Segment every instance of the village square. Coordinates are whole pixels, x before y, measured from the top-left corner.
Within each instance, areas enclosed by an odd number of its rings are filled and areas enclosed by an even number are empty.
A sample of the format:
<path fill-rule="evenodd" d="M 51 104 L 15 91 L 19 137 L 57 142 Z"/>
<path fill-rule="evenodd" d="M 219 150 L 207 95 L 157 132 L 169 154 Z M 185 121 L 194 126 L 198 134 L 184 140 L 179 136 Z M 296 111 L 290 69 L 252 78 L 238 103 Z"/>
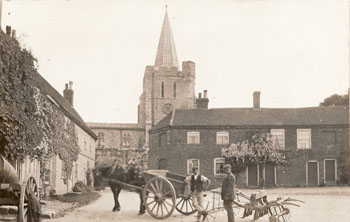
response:
<path fill-rule="evenodd" d="M 179 3 L 153 1 L 151 6 L 141 0 L 131 3 L 103 1 L 104 3 L 95 2 L 88 6 L 78 0 L 50 3 L 31 0 L 22 5 L 14 0 L 0 0 L 0 221 L 131 221 L 136 222 L 163 221 L 259 221 L 273 222 L 346 221 L 350 216 L 350 179 L 349 82 L 348 57 L 347 40 L 341 39 L 339 58 L 347 61 L 333 70 L 331 65 L 316 61 L 318 80 L 323 78 L 319 70 L 343 73 L 341 94 L 335 86 L 315 103 L 306 101 L 305 105 L 278 105 L 278 92 L 291 91 L 291 95 L 300 99 L 316 97 L 316 88 L 299 94 L 302 84 L 289 88 L 293 80 L 271 78 L 263 71 L 246 78 L 236 73 L 231 77 L 220 73 L 234 65 L 230 50 L 215 51 L 210 44 L 201 46 L 203 51 L 188 59 L 177 46 L 186 43 L 198 28 L 181 29 L 172 22 L 182 16 Z M 88 42 L 101 50 L 110 49 L 107 54 L 95 52 L 72 62 L 70 53 L 76 57 L 75 44 L 57 48 L 47 42 L 35 42 L 31 47 L 20 24 L 27 24 L 16 10 L 24 15 L 27 10 L 33 20 L 39 22 L 35 17 L 47 13 L 47 7 L 61 7 L 50 17 L 47 28 L 37 38 L 47 38 L 56 19 L 55 13 L 71 13 L 81 11 L 81 16 L 88 18 L 91 11 L 103 17 L 93 17 L 98 27 L 109 24 L 115 28 L 128 24 L 128 28 L 122 29 L 125 41 L 117 41 L 120 52 L 107 43 L 109 31 L 94 43 L 95 33 L 102 32 L 98 28 L 89 31 L 83 29 L 80 42 Z M 142 23 L 143 28 L 157 36 L 157 44 L 142 50 L 155 52 L 152 65 L 142 60 L 132 48 L 125 47 L 137 36 L 130 30 L 136 16 Z M 233 3 L 224 1 L 218 8 L 239 8 L 234 19 L 247 18 L 243 12 L 274 8 L 268 4 L 239 1 Z M 324 5 L 317 5 L 315 15 L 331 5 L 336 15 L 334 22 L 348 17 L 349 11 L 341 11 L 342 7 L 350 5 L 345 1 L 334 4 L 326 0 Z M 240 87 L 249 88 L 247 106 L 219 105 L 219 95 L 233 101 L 241 93 Z M 216 73 L 206 74 L 205 69 L 211 70 L 209 64 L 196 63 L 196 55 L 210 54 L 208 62 L 226 61 L 227 68 L 215 67 Z M 283 67 L 276 60 L 293 51 L 289 45 L 280 52 L 278 42 L 270 41 L 272 54 L 276 53 L 273 66 Z M 60 88 L 52 84 L 48 73 L 61 72 L 60 60 L 67 66 L 62 69 L 67 78 Z M 117 102 L 133 101 L 133 111 L 120 107 L 120 113 L 112 108 Z M 306 56 L 312 52 L 301 51 L 298 56 L 305 56 L 305 61 L 293 71 L 309 72 Z M 129 77 L 134 63 L 143 65 L 143 76 Z M 110 70 L 100 65 L 95 71 L 90 65 L 99 62 L 117 67 L 118 73 L 110 74 Z M 141 11 L 157 7 L 157 16 L 140 13 L 128 14 L 134 7 Z M 220 33 L 215 33 L 217 45 L 227 29 L 227 24 L 236 25 L 235 21 L 225 21 Z M 139 95 L 135 96 L 129 92 L 113 94 L 114 88 L 136 88 Z M 224 86 L 237 87 L 236 96 L 226 95 Z M 270 16 L 257 13 L 253 16 L 258 28 L 260 16 L 262 21 Z M 198 5 L 198 12 L 217 5 L 209 0 L 207 6 Z M 63 40 L 76 34 L 62 30 L 59 35 Z M 120 20 L 106 19 L 120 9 Z M 75 27 L 77 22 L 67 19 L 64 27 Z M 253 62 L 246 68 L 254 70 L 254 55 L 247 55 Z M 200 50 L 192 44 L 185 47 L 190 51 Z M 97 71 L 100 78 L 92 79 L 90 72 Z M 220 85 L 209 79 L 216 74 Z M 120 118 L 109 120 L 110 112 Z M 104 85 L 114 80 L 120 85 Z M 151 22 L 156 20 L 161 24 L 158 28 Z M 201 43 L 200 36 L 207 37 L 200 33 L 195 40 Z M 151 41 L 146 34 L 141 41 Z M 248 82 L 257 77 L 256 85 Z M 275 8 L 284 7 L 272 1 Z M 304 3 L 295 3 L 294 7 L 301 7 Z M 84 101 L 89 105 L 80 110 Z M 263 106 L 269 102 L 278 106 Z M 239 26 L 235 31 L 250 27 Z M 138 83 L 133 83 L 129 78 L 135 78 Z M 340 25 L 346 35 L 349 31 Z M 329 77 L 323 82 L 331 84 Z M 244 39 L 255 38 L 248 34 Z M 109 62 L 114 56 L 120 59 Z M 305 72 L 302 80 L 308 81 Z M 90 61 L 78 62 L 93 57 Z M 295 24 L 304 23 L 296 19 Z M 198 3 L 190 1 L 190 5 Z"/>

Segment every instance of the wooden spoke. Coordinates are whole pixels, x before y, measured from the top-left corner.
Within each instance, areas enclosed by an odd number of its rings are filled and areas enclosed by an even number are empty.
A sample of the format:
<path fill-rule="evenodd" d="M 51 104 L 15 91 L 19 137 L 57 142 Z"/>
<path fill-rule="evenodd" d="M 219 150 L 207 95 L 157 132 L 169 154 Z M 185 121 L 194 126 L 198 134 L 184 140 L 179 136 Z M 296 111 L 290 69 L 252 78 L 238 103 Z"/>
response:
<path fill-rule="evenodd" d="M 153 184 L 151 182 L 150 184 L 151 186 L 154 191 L 153 193 L 157 193 L 157 191 Z"/>
<path fill-rule="evenodd" d="M 156 203 L 157 204 L 157 208 L 156 215 L 158 215 L 159 209 L 159 205 L 160 204 Z"/>
<path fill-rule="evenodd" d="M 157 203 L 155 203 L 151 211 L 153 212 L 153 211 L 157 205 Z"/>
<path fill-rule="evenodd" d="M 167 191 L 165 194 L 164 192 L 164 196 L 166 196 L 171 193 L 171 190 Z"/>
<path fill-rule="evenodd" d="M 181 208 L 182 210 L 185 202 L 186 201 L 183 201 Z"/>
<path fill-rule="evenodd" d="M 159 185 L 157 180 L 155 180 L 155 184 L 156 186 L 157 192 L 161 192 L 160 188 L 159 190 Z"/>
<path fill-rule="evenodd" d="M 149 205 L 156 202 L 155 201 L 154 199 L 153 201 L 152 201 L 149 203 L 146 204 Z"/>
<path fill-rule="evenodd" d="M 188 203 L 187 205 L 188 200 L 186 200 L 186 212 L 188 212 Z"/>
<path fill-rule="evenodd" d="M 183 203 L 184 199 L 181 199 L 176 205 L 176 208 L 182 201 Z"/>
<path fill-rule="evenodd" d="M 162 185 L 163 187 L 163 181 L 160 181 L 160 186 L 159 189 L 161 193 L 162 191 L 162 187 L 163 189 Z"/>
<path fill-rule="evenodd" d="M 169 211 L 165 204 L 163 202 L 162 205 L 164 205 L 165 210 L 166 208 L 167 213 L 169 213 Z"/>
<path fill-rule="evenodd" d="M 151 189 L 146 188 L 146 191 L 153 194 L 156 192 L 149 190 Z"/>
<path fill-rule="evenodd" d="M 215 218 L 213 215 L 209 214 L 208 213 L 208 217 Z"/>
<path fill-rule="evenodd" d="M 194 209 L 191 202 L 189 200 L 189 204 L 190 206 L 192 211 L 194 211 Z"/>
<path fill-rule="evenodd" d="M 206 210 L 208 210 L 209 206 L 209 204 L 211 203 L 207 202 Z"/>
<path fill-rule="evenodd" d="M 163 208 L 163 204 L 161 203 L 160 205 L 162 217 L 164 215 Z"/>
<path fill-rule="evenodd" d="M 170 207 L 172 207 L 172 205 L 165 200 L 164 199 L 164 203 L 165 203 Z"/>

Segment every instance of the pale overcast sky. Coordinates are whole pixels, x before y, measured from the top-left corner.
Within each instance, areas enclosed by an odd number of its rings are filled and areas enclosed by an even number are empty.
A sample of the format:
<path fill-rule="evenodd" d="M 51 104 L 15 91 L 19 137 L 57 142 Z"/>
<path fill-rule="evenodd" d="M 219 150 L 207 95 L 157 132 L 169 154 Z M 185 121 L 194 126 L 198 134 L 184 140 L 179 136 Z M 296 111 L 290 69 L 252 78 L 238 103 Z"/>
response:
<path fill-rule="evenodd" d="M 75 107 L 85 121 L 106 122 L 137 122 L 137 107 L 142 90 L 143 75 L 146 66 L 154 64 L 166 3 L 173 33 L 179 62 L 190 60 L 196 62 L 196 94 L 207 88 L 210 108 L 227 107 L 252 107 L 252 91 L 261 91 L 261 107 L 304 107 L 317 106 L 326 97 L 335 93 L 346 94 L 349 86 L 349 0 L 173 0 L 128 0 L 4 0 L 2 28 L 9 24 L 16 30 L 20 40 L 39 60 L 39 71 L 61 94 L 65 83 L 71 80 L 75 91 Z"/>

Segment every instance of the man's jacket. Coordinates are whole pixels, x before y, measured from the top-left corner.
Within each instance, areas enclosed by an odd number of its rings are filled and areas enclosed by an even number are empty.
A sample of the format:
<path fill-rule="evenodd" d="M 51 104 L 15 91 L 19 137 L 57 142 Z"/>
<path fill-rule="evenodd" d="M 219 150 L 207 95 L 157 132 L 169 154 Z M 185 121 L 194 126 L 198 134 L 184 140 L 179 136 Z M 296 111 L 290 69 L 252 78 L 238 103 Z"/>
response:
<path fill-rule="evenodd" d="M 234 200 L 235 198 L 235 184 L 236 180 L 234 175 L 232 174 L 230 174 L 223 180 L 222 185 L 221 196 L 222 200 Z"/>

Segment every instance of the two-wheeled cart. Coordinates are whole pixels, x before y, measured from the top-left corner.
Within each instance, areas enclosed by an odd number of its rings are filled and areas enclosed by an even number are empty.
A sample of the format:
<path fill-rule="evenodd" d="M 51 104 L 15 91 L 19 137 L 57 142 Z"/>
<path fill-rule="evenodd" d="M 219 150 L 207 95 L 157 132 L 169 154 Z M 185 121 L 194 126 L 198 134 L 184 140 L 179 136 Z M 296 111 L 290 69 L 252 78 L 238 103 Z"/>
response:
<path fill-rule="evenodd" d="M 33 175 L 29 175 L 21 182 L 19 181 L 16 170 L 13 167 L 6 159 L 0 156 L 0 207 L 10 207 L 14 206 L 17 207 L 17 222 L 26 222 L 28 218 L 28 212 L 30 195 L 33 195 L 39 198 L 39 191 L 37 183 Z"/>

